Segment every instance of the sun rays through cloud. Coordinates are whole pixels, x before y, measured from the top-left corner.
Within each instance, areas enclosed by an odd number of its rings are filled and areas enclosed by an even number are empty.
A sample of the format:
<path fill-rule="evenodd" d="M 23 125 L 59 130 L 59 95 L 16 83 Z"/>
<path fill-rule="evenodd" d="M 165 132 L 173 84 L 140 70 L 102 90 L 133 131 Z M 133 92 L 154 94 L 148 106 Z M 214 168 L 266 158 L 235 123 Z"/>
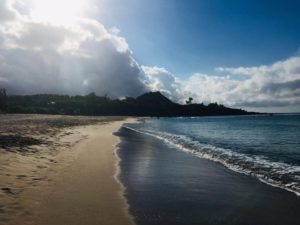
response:
<path fill-rule="evenodd" d="M 72 22 L 79 16 L 84 5 L 84 1 L 82 0 L 74 0 L 76 1 L 68 0 L 46 0 L 38 1 L 36 0 L 33 5 L 33 7 L 30 12 L 30 16 L 31 15 L 33 19 L 45 22 L 49 22 L 59 24 L 64 24 Z"/>
<path fill-rule="evenodd" d="M 102 0 L 1 0 L 0 5 L 0 86 L 7 88 L 10 93 L 24 94 L 43 93 L 85 94 L 92 92 L 99 94 L 108 94 L 113 97 L 136 96 L 146 91 L 160 91 L 173 100 L 182 103 L 189 97 L 193 97 L 197 102 L 216 102 L 230 106 L 262 111 L 300 111 L 299 95 L 300 91 L 299 79 L 300 80 L 299 55 L 292 55 L 267 64 L 258 64 L 254 66 L 248 66 L 241 64 L 237 66 L 223 64 L 218 66 L 211 72 L 204 72 L 200 69 L 185 75 L 170 72 L 172 68 L 165 67 L 163 62 L 157 64 L 147 65 L 147 60 L 137 60 L 140 56 L 132 47 L 132 36 L 129 42 L 123 35 L 129 34 L 116 24 L 106 27 L 102 21 L 91 15 L 91 11 L 95 12 L 100 6 L 103 13 L 105 8 L 112 8 L 112 4 Z M 174 47 L 174 54 L 180 55 L 188 53 L 178 52 Z"/>

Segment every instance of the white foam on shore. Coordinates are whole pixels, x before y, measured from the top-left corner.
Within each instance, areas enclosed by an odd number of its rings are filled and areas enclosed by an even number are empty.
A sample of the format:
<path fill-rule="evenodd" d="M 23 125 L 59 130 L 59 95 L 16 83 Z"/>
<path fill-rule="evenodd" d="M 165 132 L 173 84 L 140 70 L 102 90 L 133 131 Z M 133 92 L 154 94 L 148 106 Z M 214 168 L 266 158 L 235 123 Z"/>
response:
<path fill-rule="evenodd" d="M 229 149 L 220 148 L 212 145 L 200 143 L 199 141 L 192 140 L 191 138 L 184 135 L 177 135 L 164 132 L 145 130 L 139 130 L 124 125 L 123 127 L 139 133 L 149 135 L 163 141 L 169 145 L 177 148 L 189 154 L 192 154 L 198 157 L 210 160 L 217 162 L 234 171 L 255 177 L 262 182 L 273 186 L 281 188 L 294 193 L 298 196 L 300 196 L 300 166 L 292 165 L 282 162 L 274 162 L 262 156 L 257 155 L 253 156 L 235 152 Z"/>

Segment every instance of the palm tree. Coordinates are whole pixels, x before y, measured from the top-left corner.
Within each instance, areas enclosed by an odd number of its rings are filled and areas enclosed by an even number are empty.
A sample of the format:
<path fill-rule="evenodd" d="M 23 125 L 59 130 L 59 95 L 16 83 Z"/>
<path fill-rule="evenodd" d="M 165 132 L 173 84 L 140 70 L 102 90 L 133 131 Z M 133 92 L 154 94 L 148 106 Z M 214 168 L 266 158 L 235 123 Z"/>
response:
<path fill-rule="evenodd" d="M 189 98 L 186 102 L 187 105 L 192 104 L 193 99 L 194 98 L 190 97 Z"/>

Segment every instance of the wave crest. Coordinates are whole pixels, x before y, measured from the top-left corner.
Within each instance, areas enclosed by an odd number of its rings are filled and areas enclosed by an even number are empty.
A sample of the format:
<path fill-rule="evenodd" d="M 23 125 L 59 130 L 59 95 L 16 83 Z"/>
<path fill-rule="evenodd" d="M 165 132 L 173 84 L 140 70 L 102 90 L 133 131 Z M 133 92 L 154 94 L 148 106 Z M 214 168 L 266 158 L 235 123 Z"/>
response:
<path fill-rule="evenodd" d="M 133 131 L 152 136 L 163 141 L 168 144 L 177 148 L 187 153 L 192 154 L 198 157 L 214 161 L 219 163 L 234 171 L 255 177 L 261 181 L 270 185 L 284 189 L 292 192 L 299 196 L 300 196 L 300 166 L 291 165 L 283 162 L 274 162 L 260 155 L 253 156 L 235 152 L 229 149 L 222 148 L 207 144 L 201 143 L 185 135 L 177 135 L 169 133 L 149 130 L 141 129 L 136 129 L 126 126 L 122 126 Z"/>

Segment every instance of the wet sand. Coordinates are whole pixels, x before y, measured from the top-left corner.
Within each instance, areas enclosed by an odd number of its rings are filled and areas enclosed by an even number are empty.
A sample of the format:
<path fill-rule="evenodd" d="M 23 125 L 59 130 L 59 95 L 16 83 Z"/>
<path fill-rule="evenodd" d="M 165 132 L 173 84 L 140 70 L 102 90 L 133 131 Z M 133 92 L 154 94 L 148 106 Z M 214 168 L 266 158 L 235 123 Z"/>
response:
<path fill-rule="evenodd" d="M 142 225 L 228 225 L 298 225 L 300 220 L 300 197 L 291 192 L 265 184 L 252 177 L 232 171 L 220 164 L 188 154 L 153 137 L 130 130 L 123 127 L 117 133 L 121 139 L 118 152 L 121 159 L 120 164 L 121 171 L 120 178 L 126 188 L 126 197 L 130 206 L 130 212 L 135 218 L 136 224 Z"/>
<path fill-rule="evenodd" d="M 83 117 L 24 115 L 7 115 L 0 117 L 1 124 L 0 133 L 0 189 L 0 224 L 10 225 L 27 224 L 40 225 L 97 224 L 133 224 L 133 220 L 127 212 L 128 207 L 124 198 L 122 186 L 116 178 L 118 160 L 114 149 L 119 139 L 112 133 L 118 130 L 124 121 L 122 117 Z"/>

